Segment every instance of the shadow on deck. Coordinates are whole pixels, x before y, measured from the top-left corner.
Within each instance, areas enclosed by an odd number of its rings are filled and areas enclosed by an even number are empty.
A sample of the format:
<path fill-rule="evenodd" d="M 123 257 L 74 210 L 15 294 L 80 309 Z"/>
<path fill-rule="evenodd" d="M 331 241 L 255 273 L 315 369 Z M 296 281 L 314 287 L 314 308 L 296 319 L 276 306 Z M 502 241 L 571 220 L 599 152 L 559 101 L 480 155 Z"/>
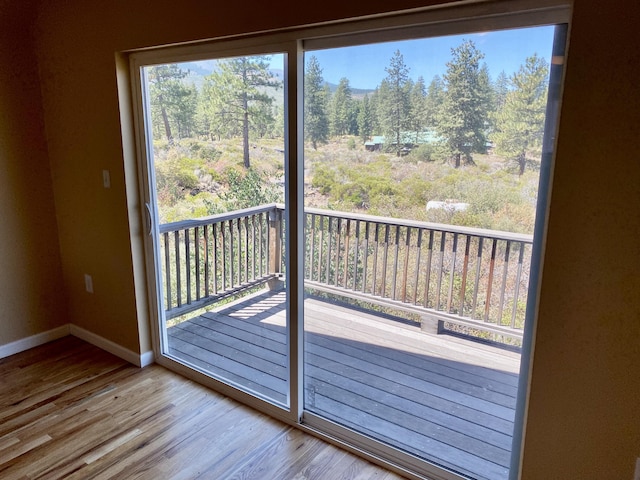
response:
<path fill-rule="evenodd" d="M 410 453 L 471 477 L 495 480 L 507 478 L 510 455 L 520 356 L 514 352 L 452 336 L 427 334 L 411 324 L 310 297 L 305 300 L 305 409 Z M 262 293 L 193 318 L 168 329 L 169 354 L 200 369 L 281 404 L 286 404 L 288 386 L 285 298 L 284 291 Z"/>

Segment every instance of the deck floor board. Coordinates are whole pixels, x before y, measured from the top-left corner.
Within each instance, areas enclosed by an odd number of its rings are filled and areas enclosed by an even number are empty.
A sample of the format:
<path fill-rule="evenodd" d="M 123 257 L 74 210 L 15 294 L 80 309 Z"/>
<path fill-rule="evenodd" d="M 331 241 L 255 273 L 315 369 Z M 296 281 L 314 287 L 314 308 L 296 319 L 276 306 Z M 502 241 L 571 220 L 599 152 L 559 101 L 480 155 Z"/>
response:
<path fill-rule="evenodd" d="M 515 352 L 453 336 L 427 334 L 414 324 L 363 310 L 335 304 L 313 297 L 305 300 L 305 409 L 431 461 L 470 476 L 494 480 L 507 479 L 510 454 L 520 355 Z M 169 349 L 172 355 L 214 375 L 283 403 L 287 395 L 287 376 L 286 299 L 283 292 L 266 292 L 193 318 L 168 329 Z"/>

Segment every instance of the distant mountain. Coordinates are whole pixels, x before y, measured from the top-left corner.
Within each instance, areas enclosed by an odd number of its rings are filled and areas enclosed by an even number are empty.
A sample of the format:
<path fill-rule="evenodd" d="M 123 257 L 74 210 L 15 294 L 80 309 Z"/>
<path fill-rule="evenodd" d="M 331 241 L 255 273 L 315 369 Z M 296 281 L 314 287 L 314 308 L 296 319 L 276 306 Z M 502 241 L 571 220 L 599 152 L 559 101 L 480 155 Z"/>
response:
<path fill-rule="evenodd" d="M 366 95 L 371 95 L 374 91 L 374 89 L 365 89 L 355 88 L 350 86 L 351 93 L 354 98 L 362 98 Z M 325 82 L 325 84 L 329 86 L 331 93 L 334 93 L 337 89 L 338 85 L 330 82 Z"/>
<path fill-rule="evenodd" d="M 188 75 L 182 81 L 189 85 L 194 84 L 199 91 L 203 86 L 205 77 L 211 74 L 213 70 L 213 61 L 201 61 L 197 62 L 182 63 L 178 64 L 181 69 L 188 72 Z M 373 93 L 374 89 L 363 89 L 351 87 L 352 96 L 355 98 L 362 98 L 366 95 Z M 271 69 L 270 71 L 273 77 L 274 77 L 281 81 L 284 81 L 284 71 L 281 69 Z M 334 93 L 339 85 L 330 82 L 324 82 L 329 86 L 329 90 Z"/>

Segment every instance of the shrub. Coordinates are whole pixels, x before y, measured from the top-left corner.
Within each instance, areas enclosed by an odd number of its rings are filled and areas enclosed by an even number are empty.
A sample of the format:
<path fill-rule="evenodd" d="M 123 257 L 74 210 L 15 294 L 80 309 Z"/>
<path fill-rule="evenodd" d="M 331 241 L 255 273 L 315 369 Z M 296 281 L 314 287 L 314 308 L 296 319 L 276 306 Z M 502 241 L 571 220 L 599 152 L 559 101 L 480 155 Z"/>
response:
<path fill-rule="evenodd" d="M 422 144 L 415 148 L 414 148 L 408 156 L 407 159 L 417 161 L 430 162 L 434 160 L 434 146 L 430 144 Z"/>

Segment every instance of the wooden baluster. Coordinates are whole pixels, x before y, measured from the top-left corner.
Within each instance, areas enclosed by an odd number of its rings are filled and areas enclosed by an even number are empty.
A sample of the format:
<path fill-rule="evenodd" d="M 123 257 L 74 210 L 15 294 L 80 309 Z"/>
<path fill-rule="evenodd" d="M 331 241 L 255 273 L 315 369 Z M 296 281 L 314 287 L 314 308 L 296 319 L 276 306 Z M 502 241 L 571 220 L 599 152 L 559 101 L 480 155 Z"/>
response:
<path fill-rule="evenodd" d="M 506 243 L 504 260 L 503 267 L 503 272 L 502 279 L 500 296 L 499 309 L 498 316 L 496 321 L 498 325 L 502 325 L 502 315 L 503 311 L 505 294 L 507 278 L 509 263 L 510 250 L 511 246 L 511 242 L 507 241 Z"/>
<path fill-rule="evenodd" d="M 423 229 L 418 227 L 418 235 L 416 245 L 416 258 L 414 272 L 414 281 L 413 300 L 413 304 L 417 306 L 418 298 L 418 292 L 419 276 L 421 255 L 422 241 Z"/>
<path fill-rule="evenodd" d="M 275 208 L 269 212 L 269 273 L 277 275 L 281 273 L 282 257 L 282 249 L 281 237 L 282 231 L 281 227 L 282 219 L 281 211 Z"/>
<path fill-rule="evenodd" d="M 191 280 L 191 273 L 190 250 L 190 232 L 189 228 L 184 230 L 185 254 L 185 270 L 186 292 L 186 304 L 190 304 L 192 300 L 192 296 L 191 287 L 192 287 Z"/>
<path fill-rule="evenodd" d="M 205 260 L 205 270 L 204 274 L 205 278 L 205 282 L 204 293 L 205 297 L 208 297 L 210 293 L 210 253 L 209 248 L 210 250 L 209 230 L 208 225 L 204 225 Z"/>
<path fill-rule="evenodd" d="M 355 235 L 354 252 L 353 273 L 353 277 L 352 288 L 355 292 L 357 289 L 357 278 L 359 255 L 360 231 L 360 220 L 356 220 L 355 227 Z"/>
<path fill-rule="evenodd" d="M 251 271 L 252 272 L 251 279 L 256 281 L 256 272 L 257 274 L 256 267 L 256 215 L 251 215 L 251 237 L 252 241 L 251 258 L 252 258 L 251 265 L 252 266 Z"/>
<path fill-rule="evenodd" d="M 376 222 L 375 227 L 375 231 L 374 238 L 375 244 L 373 262 L 373 267 L 372 290 L 372 295 L 376 295 L 377 279 L 377 268 L 378 260 L 379 238 L 379 230 L 380 224 Z"/>
<path fill-rule="evenodd" d="M 408 269 L 410 252 L 410 247 L 411 227 L 406 227 L 406 232 L 405 245 L 404 256 L 403 275 L 401 291 L 403 296 L 401 296 L 402 302 L 406 302 L 407 286 Z"/>
<path fill-rule="evenodd" d="M 350 239 L 350 232 L 351 220 L 347 219 L 345 230 L 344 262 L 343 271 L 343 286 L 345 289 L 348 288 L 348 273 L 349 261 Z"/>
<path fill-rule="evenodd" d="M 324 221 L 325 217 L 323 215 L 319 215 L 318 222 L 319 220 L 319 229 L 318 250 L 317 273 L 317 281 L 322 283 L 322 267 L 323 257 L 324 235 Z"/>
<path fill-rule="evenodd" d="M 283 272 L 285 265 L 284 253 L 285 241 L 284 233 L 285 223 L 283 219 L 283 212 L 280 210 L 278 210 L 279 218 L 280 219 L 278 232 L 279 231 L 278 241 L 279 249 L 278 259 L 277 260 L 279 264 L 278 268 L 279 272 Z"/>
<path fill-rule="evenodd" d="M 517 313 L 517 307 L 521 277 L 524 256 L 525 244 L 523 243 L 519 243 L 520 247 L 516 277 L 514 293 L 512 312 L 511 319 L 511 327 L 515 329 L 515 324 Z"/>
<path fill-rule="evenodd" d="M 234 245 L 234 240 L 233 221 L 229 219 L 228 223 L 228 227 L 229 235 L 227 245 L 229 252 L 228 258 L 229 268 L 230 275 L 228 285 L 229 288 L 233 288 L 235 285 L 235 269 L 234 262 L 235 264 Z"/>
<path fill-rule="evenodd" d="M 212 294 L 215 295 L 218 293 L 218 271 L 219 271 L 217 263 L 218 257 L 218 249 L 217 228 L 217 224 L 211 224 L 212 248 L 212 268 L 211 270 L 213 287 Z"/>
<path fill-rule="evenodd" d="M 227 243 L 226 226 L 226 222 L 220 222 L 221 238 L 221 246 L 222 278 L 222 292 L 226 291 L 228 282 L 227 277 L 228 268 L 227 263 Z"/>
<path fill-rule="evenodd" d="M 451 309 L 453 297 L 453 292 L 455 276 L 455 271 L 457 255 L 458 233 L 454 233 L 453 241 L 452 262 L 450 270 L 449 281 L 449 286 L 447 302 L 447 312 L 451 314 Z"/>
<path fill-rule="evenodd" d="M 340 256 L 341 237 L 342 223 L 342 219 L 338 217 L 337 221 L 336 242 L 335 264 L 334 267 L 334 286 L 338 286 L 339 269 L 339 265 L 341 254 Z"/>
<path fill-rule="evenodd" d="M 497 244 L 497 239 L 494 238 L 492 242 L 491 257 L 490 261 L 489 274 L 487 288 L 486 302 L 485 305 L 484 321 L 487 322 L 489 321 L 489 315 L 491 299 L 492 287 L 494 271 L 495 264 L 495 260 Z"/>
<path fill-rule="evenodd" d="M 243 261 L 242 257 L 243 251 L 243 246 L 242 223 L 241 218 L 237 218 L 235 223 L 237 232 L 237 243 L 236 247 L 237 255 L 237 283 L 233 286 L 240 286 L 243 282 Z"/>
<path fill-rule="evenodd" d="M 172 298 L 171 275 L 170 246 L 169 235 L 170 233 L 166 232 L 163 234 L 164 240 L 165 268 L 165 279 L 166 301 L 166 309 L 167 311 L 172 309 Z"/>
<path fill-rule="evenodd" d="M 444 254 L 446 242 L 446 232 L 441 232 L 440 249 L 440 253 L 438 273 L 438 278 L 436 286 L 436 298 L 435 309 L 440 311 L 440 305 L 441 291 L 443 270 Z"/>
<path fill-rule="evenodd" d="M 264 260 L 265 262 L 264 249 L 264 236 L 265 226 L 264 219 L 265 215 L 261 212 L 258 217 L 258 221 L 259 229 L 258 231 L 259 235 L 259 262 L 258 273 L 259 277 L 263 276 L 265 271 L 265 267 Z"/>
<path fill-rule="evenodd" d="M 245 243 L 243 252 L 244 254 L 244 266 L 245 282 L 249 282 L 250 279 L 249 274 L 249 221 L 248 217 L 243 217 L 244 231 L 244 239 Z"/>
<path fill-rule="evenodd" d="M 198 301 L 201 297 L 200 284 L 200 240 L 199 227 L 196 226 L 194 229 L 194 233 L 195 267 L 195 288 L 196 298 Z"/>
<path fill-rule="evenodd" d="M 367 280 L 368 258 L 369 254 L 368 250 L 369 244 L 370 222 L 366 221 L 365 224 L 364 245 L 363 246 L 364 251 L 363 266 L 362 290 L 363 294 L 366 290 Z"/>
<path fill-rule="evenodd" d="M 330 283 L 331 257 L 332 232 L 332 218 L 327 216 L 327 223 L 328 221 L 327 230 L 327 252 L 326 269 L 326 273 L 325 277 L 326 281 L 326 285 Z"/>
<path fill-rule="evenodd" d="M 398 270 L 399 250 L 400 236 L 400 226 L 396 225 L 395 228 L 394 256 L 393 264 L 392 285 L 390 295 L 393 300 L 396 300 L 397 294 L 396 288 L 397 284 Z"/>
<path fill-rule="evenodd" d="M 476 267 L 474 287 L 473 294 L 471 318 L 475 317 L 478 296 L 480 276 L 481 276 L 481 268 L 483 252 L 484 237 L 478 237 L 478 249 L 476 263 Z"/>
<path fill-rule="evenodd" d="M 179 247 L 180 239 L 179 240 L 180 231 L 176 230 L 174 233 L 174 244 L 175 254 L 176 276 L 176 293 L 177 297 L 176 304 L 178 307 L 182 305 L 181 284 L 180 259 L 180 251 Z"/>
<path fill-rule="evenodd" d="M 309 225 L 308 223 L 309 232 L 307 237 L 305 237 L 309 239 L 309 255 L 307 263 L 309 269 L 308 278 L 309 280 L 313 281 L 314 277 L 315 257 L 315 227 L 316 217 L 314 213 L 309 215 L 305 215 L 305 218 L 309 218 Z"/>
<path fill-rule="evenodd" d="M 429 239 L 427 253 L 427 257 L 425 279 L 424 307 L 429 309 L 428 303 L 429 299 L 430 281 L 431 269 L 433 248 L 434 236 L 434 231 L 430 229 L 429 234 Z"/>
<path fill-rule="evenodd" d="M 463 268 L 461 284 L 460 297 L 460 305 L 458 315 L 464 316 L 464 307 L 466 288 L 467 277 L 468 271 L 469 257 L 471 236 L 466 234 L 465 250 Z"/>
<path fill-rule="evenodd" d="M 389 240 L 389 235 L 390 225 L 386 223 L 385 227 L 384 248 L 383 252 L 382 273 L 382 286 L 380 294 L 382 297 L 386 297 L 386 278 L 388 258 Z"/>

